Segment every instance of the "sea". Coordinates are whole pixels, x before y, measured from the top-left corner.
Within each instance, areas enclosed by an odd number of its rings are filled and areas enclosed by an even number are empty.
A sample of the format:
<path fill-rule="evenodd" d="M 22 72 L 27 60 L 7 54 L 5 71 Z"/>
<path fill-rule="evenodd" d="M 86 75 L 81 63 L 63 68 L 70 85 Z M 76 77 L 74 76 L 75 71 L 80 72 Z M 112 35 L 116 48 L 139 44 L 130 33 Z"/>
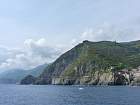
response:
<path fill-rule="evenodd" d="M 51 85 L 9 85 L 1 84 L 0 87 L 0 105 L 140 105 L 140 87 L 124 86 L 71 86 Z"/>

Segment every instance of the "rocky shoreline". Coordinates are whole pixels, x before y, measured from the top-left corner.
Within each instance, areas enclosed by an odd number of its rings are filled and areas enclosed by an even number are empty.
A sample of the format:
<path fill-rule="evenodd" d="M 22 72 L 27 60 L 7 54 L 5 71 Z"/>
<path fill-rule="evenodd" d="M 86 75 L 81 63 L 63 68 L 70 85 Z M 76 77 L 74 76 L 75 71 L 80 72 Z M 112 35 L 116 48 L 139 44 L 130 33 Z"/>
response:
<path fill-rule="evenodd" d="M 138 70 L 129 71 L 125 69 L 114 73 L 109 72 L 111 73 L 104 73 L 96 75 L 94 77 L 84 76 L 78 79 L 73 79 L 60 77 L 54 78 L 52 79 L 52 83 L 50 84 L 57 85 L 131 85 L 140 86 L 140 71 Z"/>
<path fill-rule="evenodd" d="M 36 82 L 36 78 L 32 76 L 31 75 L 24 78 L 21 82 L 21 84 L 32 84 L 41 85 L 45 84 L 58 85 L 102 85 L 106 86 L 108 85 L 110 86 L 123 85 L 140 86 L 140 67 L 136 68 L 138 69 L 127 70 L 127 69 L 120 70 L 114 73 L 112 72 L 99 73 L 97 70 L 93 77 L 88 76 L 84 76 L 79 78 L 77 77 L 73 78 L 65 77 L 52 77 L 52 79 L 50 79 L 50 83 L 43 83 L 42 81 L 42 84 L 37 84 Z"/>

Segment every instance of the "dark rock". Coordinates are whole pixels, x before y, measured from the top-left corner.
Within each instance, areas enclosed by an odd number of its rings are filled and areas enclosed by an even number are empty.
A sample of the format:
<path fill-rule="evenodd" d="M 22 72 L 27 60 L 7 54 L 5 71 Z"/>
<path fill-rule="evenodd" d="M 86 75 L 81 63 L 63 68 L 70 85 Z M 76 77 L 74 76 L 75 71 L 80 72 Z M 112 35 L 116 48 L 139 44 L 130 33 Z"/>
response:
<path fill-rule="evenodd" d="M 34 84 L 34 83 L 36 79 L 34 76 L 30 75 L 27 76 L 21 80 L 20 84 L 24 85 L 25 84 Z"/>

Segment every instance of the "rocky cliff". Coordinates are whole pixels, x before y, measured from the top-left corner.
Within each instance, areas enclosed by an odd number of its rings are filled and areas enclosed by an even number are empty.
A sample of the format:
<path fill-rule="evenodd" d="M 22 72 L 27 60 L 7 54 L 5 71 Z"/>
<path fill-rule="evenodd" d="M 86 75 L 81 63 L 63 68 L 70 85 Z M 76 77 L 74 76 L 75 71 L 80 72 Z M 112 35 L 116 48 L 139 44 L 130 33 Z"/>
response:
<path fill-rule="evenodd" d="M 34 83 L 37 84 L 61 84 L 65 85 L 80 84 L 104 85 L 113 84 L 122 85 L 129 84 L 131 80 L 127 80 L 128 77 L 131 77 L 130 73 L 122 72 L 118 72 L 120 71 L 125 68 L 125 69 L 129 70 L 133 68 L 137 68 L 140 64 L 139 65 L 140 59 L 140 41 L 129 42 L 121 43 L 106 41 L 97 42 L 83 41 L 85 42 L 81 43 L 67 52 L 65 53 L 61 56 L 54 62 L 47 67 L 42 74 L 38 77 Z"/>

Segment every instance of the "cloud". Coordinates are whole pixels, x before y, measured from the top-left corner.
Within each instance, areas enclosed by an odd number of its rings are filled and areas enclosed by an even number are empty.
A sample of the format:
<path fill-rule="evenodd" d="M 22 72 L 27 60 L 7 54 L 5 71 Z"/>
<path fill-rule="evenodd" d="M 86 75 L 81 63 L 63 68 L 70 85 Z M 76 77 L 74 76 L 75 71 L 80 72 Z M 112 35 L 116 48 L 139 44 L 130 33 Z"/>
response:
<path fill-rule="evenodd" d="M 24 48 L 18 49 L 12 49 L 4 48 L 0 48 L 0 70 L 2 71 L 10 69 L 18 68 L 25 69 L 29 69 L 37 66 L 44 63 L 49 63 L 53 61 L 62 53 L 60 47 L 54 46 L 49 46 L 47 43 L 46 39 L 43 38 L 38 40 L 29 39 L 25 40 L 24 44 Z"/>
<path fill-rule="evenodd" d="M 43 58 L 53 59 L 54 58 L 61 53 L 60 52 L 60 51 L 58 47 L 56 46 L 48 46 L 46 39 L 42 38 L 43 39 L 40 39 L 36 41 L 32 40 L 34 39 L 29 39 L 25 40 L 24 44 L 26 51 L 27 49 L 29 53 L 34 56 L 39 56 Z"/>
<path fill-rule="evenodd" d="M 67 45 L 69 49 L 80 43 L 81 43 L 85 40 L 94 41 L 92 42 L 103 41 L 110 41 L 125 42 L 139 40 L 140 38 L 140 33 L 133 29 L 132 28 L 118 27 L 116 25 L 112 25 L 107 23 L 103 23 L 102 25 L 97 26 L 93 28 L 88 28 L 84 31 L 79 34 L 77 38 L 73 38 L 70 42 L 68 45 L 67 43 Z"/>
<path fill-rule="evenodd" d="M 119 28 L 112 25 L 107 24 L 103 24 L 103 25 L 96 27 L 92 28 L 88 28 L 83 32 L 82 32 L 78 38 L 74 39 L 71 41 L 74 45 L 81 42 L 85 40 L 94 41 L 116 41 L 120 42 L 127 41 L 137 40 L 139 36 L 139 33 L 138 33 L 131 29 L 125 28 Z"/>
<path fill-rule="evenodd" d="M 134 40 L 138 39 L 139 35 L 140 34 L 135 32 L 131 29 L 123 28 L 119 28 L 112 25 L 107 24 L 103 24 L 103 25 L 92 28 L 88 28 L 83 32 L 75 37 L 75 38 L 68 42 L 63 44 L 58 44 L 54 46 L 49 44 L 46 39 L 42 38 L 38 40 L 28 39 L 24 41 L 24 46 L 23 48 L 15 49 L 10 49 L 3 46 L 0 46 L 0 71 L 5 71 L 3 70 L 18 68 L 25 69 L 29 69 L 37 66 L 44 63 L 50 63 L 52 62 L 62 54 L 73 47 L 79 43 L 80 43 L 85 40 L 94 41 L 104 41 L 102 40 L 111 41 L 127 41 Z"/>

